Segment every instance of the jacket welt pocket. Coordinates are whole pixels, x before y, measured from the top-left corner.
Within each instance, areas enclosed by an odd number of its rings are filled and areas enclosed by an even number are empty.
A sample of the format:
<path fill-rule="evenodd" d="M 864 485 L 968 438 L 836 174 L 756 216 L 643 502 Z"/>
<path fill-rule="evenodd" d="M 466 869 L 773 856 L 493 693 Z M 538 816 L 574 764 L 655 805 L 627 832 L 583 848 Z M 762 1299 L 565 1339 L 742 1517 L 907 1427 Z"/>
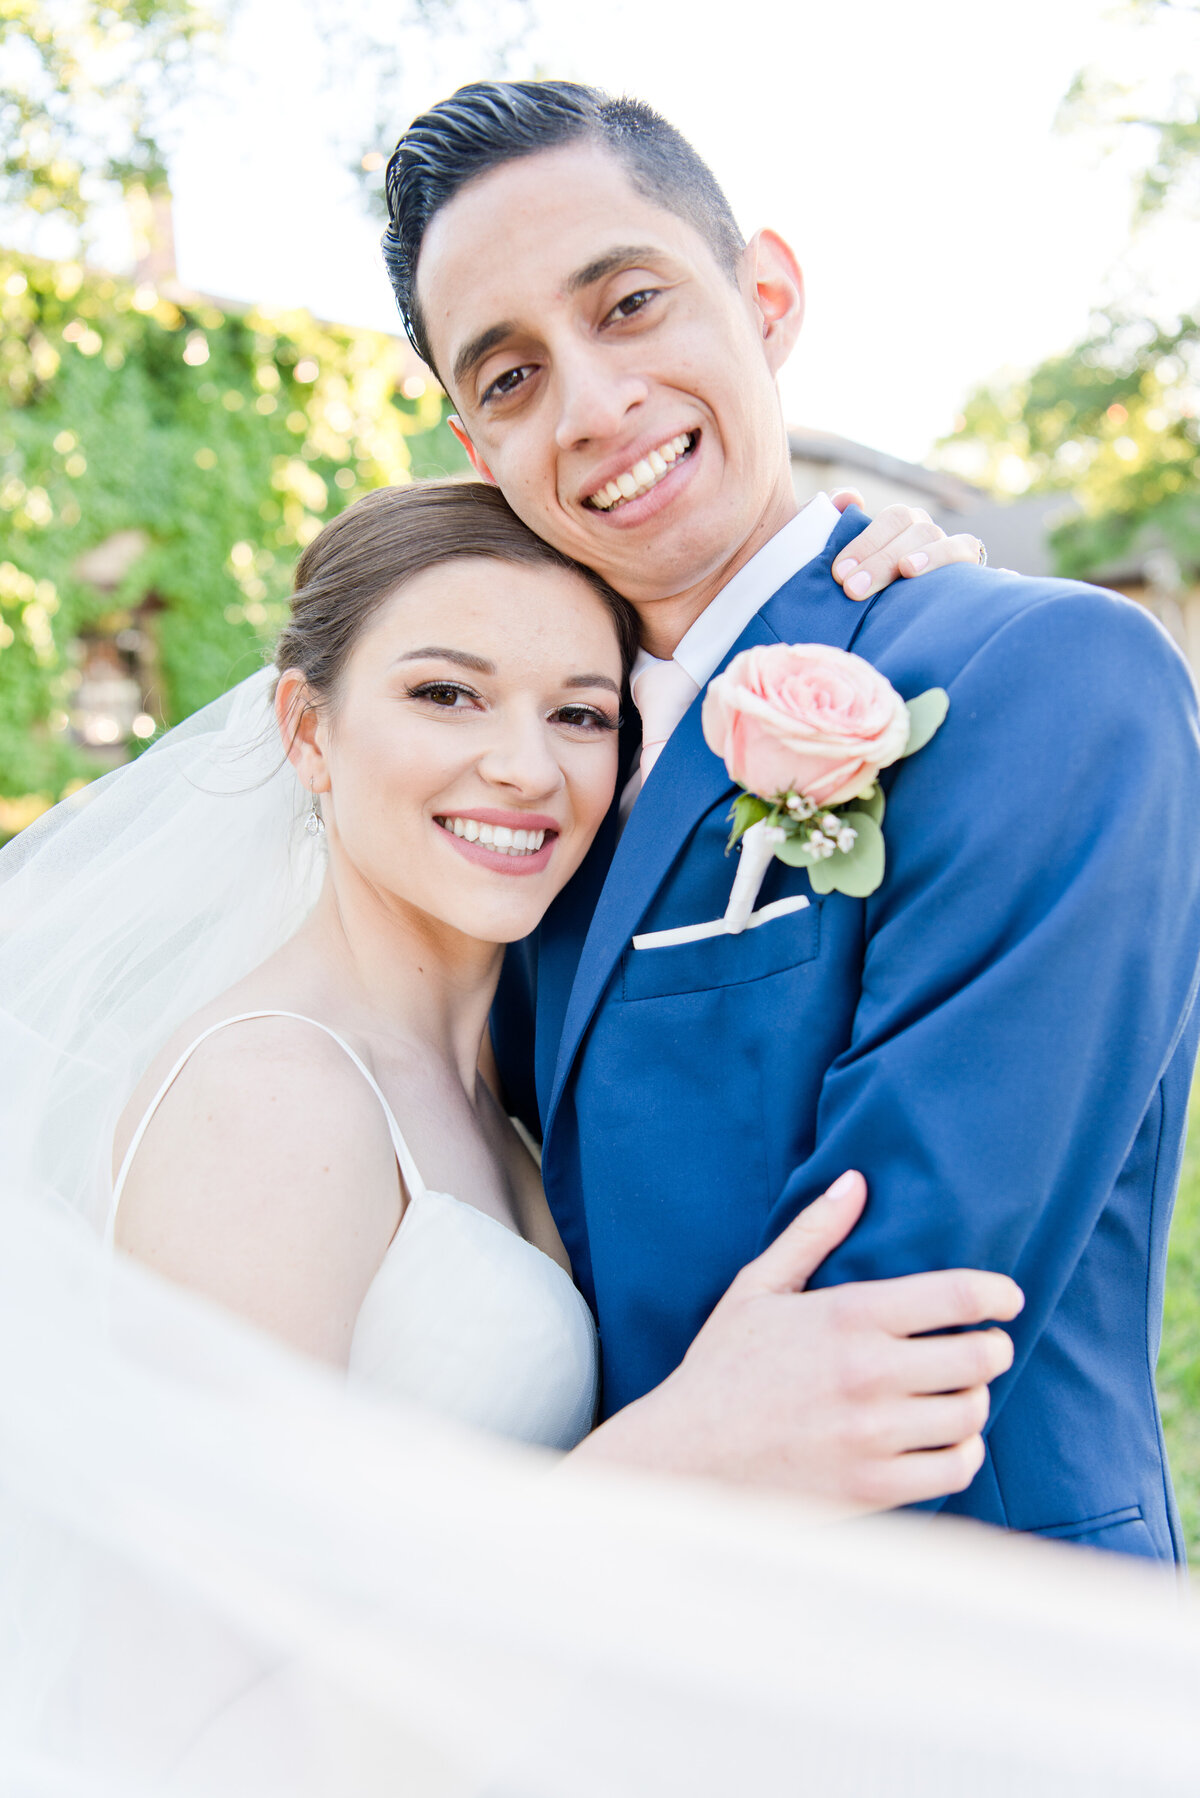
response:
<path fill-rule="evenodd" d="M 621 963 L 622 997 L 628 1001 L 703 991 L 755 981 L 780 973 L 814 959 L 819 952 L 821 906 L 815 903 L 803 909 L 787 913 L 737 935 L 724 934 L 690 942 L 625 950 Z"/>

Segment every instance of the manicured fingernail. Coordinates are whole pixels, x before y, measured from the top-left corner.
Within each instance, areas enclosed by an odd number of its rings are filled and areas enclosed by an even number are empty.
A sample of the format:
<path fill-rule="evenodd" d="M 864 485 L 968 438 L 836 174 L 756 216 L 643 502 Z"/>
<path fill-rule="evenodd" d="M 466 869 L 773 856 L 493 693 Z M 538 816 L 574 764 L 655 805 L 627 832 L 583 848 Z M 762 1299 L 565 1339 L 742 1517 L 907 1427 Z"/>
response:
<path fill-rule="evenodd" d="M 859 565 L 856 559 L 849 557 L 844 557 L 834 563 L 832 569 L 834 577 L 839 581 L 845 580 Z"/>
<path fill-rule="evenodd" d="M 836 1203 L 847 1199 L 856 1188 L 857 1177 L 855 1171 L 851 1170 L 846 1172 L 835 1181 L 826 1192 L 824 1196 L 828 1201 Z"/>
<path fill-rule="evenodd" d="M 844 590 L 851 597 L 857 599 L 865 598 L 871 590 L 871 576 L 865 570 L 854 575 L 844 583 Z"/>
<path fill-rule="evenodd" d="M 919 573 L 928 565 L 929 557 L 926 553 L 918 551 L 910 555 L 907 559 L 914 573 Z"/>

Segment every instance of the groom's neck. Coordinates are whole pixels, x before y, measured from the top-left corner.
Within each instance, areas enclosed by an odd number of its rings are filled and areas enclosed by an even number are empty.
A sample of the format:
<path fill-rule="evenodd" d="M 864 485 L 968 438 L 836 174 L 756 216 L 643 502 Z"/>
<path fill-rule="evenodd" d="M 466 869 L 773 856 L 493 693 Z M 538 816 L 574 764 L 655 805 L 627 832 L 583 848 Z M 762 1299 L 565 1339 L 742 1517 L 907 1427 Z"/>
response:
<path fill-rule="evenodd" d="M 686 589 L 661 597 L 647 598 L 643 594 L 631 599 L 639 621 L 641 643 L 648 653 L 662 659 L 669 659 L 694 623 L 734 577 L 801 509 L 789 486 L 763 513 L 750 533 L 744 537 L 722 558 Z"/>

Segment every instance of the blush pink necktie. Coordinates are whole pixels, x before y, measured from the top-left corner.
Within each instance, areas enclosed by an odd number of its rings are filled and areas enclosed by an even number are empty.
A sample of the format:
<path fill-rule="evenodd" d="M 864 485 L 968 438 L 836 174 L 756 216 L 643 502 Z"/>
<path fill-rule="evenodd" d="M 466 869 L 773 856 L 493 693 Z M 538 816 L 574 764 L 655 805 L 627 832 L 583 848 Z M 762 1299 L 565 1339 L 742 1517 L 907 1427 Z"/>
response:
<path fill-rule="evenodd" d="M 699 692 L 699 686 L 675 659 L 661 660 L 655 658 L 648 661 L 635 678 L 632 688 L 633 697 L 642 721 L 642 744 L 639 766 L 641 784 L 644 784 L 669 738 Z"/>

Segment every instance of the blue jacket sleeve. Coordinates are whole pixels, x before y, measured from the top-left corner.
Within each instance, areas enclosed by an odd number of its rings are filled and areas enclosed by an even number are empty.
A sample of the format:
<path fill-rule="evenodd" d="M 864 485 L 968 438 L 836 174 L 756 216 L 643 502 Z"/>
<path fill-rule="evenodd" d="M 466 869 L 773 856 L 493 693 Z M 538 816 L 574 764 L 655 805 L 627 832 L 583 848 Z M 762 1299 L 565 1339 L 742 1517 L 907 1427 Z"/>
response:
<path fill-rule="evenodd" d="M 1194 1000 L 1200 944 L 1200 759 L 1194 691 L 1185 665 L 1166 636 L 1139 608 L 1092 588 L 1057 588 L 999 626 L 950 682 L 950 714 L 935 740 L 896 770 L 884 824 L 889 867 L 882 888 L 867 902 L 865 959 L 851 1042 L 823 1080 L 815 1150 L 791 1175 L 769 1219 L 767 1241 L 845 1168 L 860 1168 L 870 1183 L 866 1215 L 812 1282 L 825 1285 L 943 1267 L 972 1266 L 1005 1271 L 1038 1295 L 1016 1327 L 1018 1363 L 1031 1346 L 1084 1248 L 1130 1150 Z"/>

